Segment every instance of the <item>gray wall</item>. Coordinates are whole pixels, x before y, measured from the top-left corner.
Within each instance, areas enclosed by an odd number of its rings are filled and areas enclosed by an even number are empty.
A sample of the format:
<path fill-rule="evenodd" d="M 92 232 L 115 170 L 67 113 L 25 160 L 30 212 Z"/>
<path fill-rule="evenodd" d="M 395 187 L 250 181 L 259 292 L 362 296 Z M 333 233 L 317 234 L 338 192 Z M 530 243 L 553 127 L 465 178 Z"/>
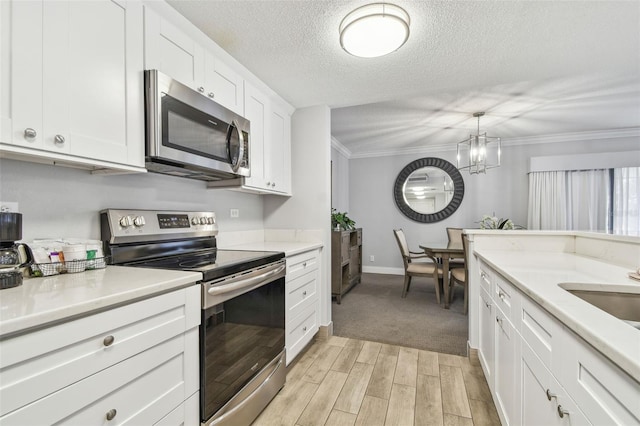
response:
<path fill-rule="evenodd" d="M 349 168 L 350 215 L 356 222 L 356 226 L 363 228 L 363 266 L 367 272 L 397 273 L 402 271 L 402 263 L 398 248 L 392 233 L 394 228 L 403 228 L 411 249 L 417 250 L 421 242 L 447 241 L 445 227 L 477 228 L 482 215 L 495 213 L 498 217 L 511 218 L 516 224 L 526 226 L 527 218 L 529 158 L 535 156 L 562 155 L 595 152 L 611 152 L 637 150 L 638 138 L 620 138 L 620 139 L 517 145 L 503 145 L 502 166 L 488 171 L 486 175 L 469 175 L 466 171 L 462 173 L 465 185 L 465 193 L 461 206 L 452 216 L 440 222 L 429 224 L 417 223 L 405 217 L 396 207 L 393 197 L 393 186 L 398 173 L 409 163 L 421 157 L 439 157 L 455 164 L 455 151 L 433 152 L 422 154 L 350 159 Z M 375 262 L 370 261 L 371 254 L 375 257 Z"/>
<path fill-rule="evenodd" d="M 105 208 L 157 209 L 174 209 L 216 211 L 220 230 L 230 231 L 264 229 L 263 200 L 259 195 L 241 193 L 237 191 L 220 189 L 207 190 L 202 182 L 150 173 L 119 175 L 93 175 L 83 170 L 3 159 L 0 162 L 0 201 L 19 202 L 19 210 L 23 215 L 23 240 L 48 237 L 83 238 L 100 239 L 98 211 Z M 230 207 L 240 209 L 240 217 L 232 219 L 228 216 Z"/>

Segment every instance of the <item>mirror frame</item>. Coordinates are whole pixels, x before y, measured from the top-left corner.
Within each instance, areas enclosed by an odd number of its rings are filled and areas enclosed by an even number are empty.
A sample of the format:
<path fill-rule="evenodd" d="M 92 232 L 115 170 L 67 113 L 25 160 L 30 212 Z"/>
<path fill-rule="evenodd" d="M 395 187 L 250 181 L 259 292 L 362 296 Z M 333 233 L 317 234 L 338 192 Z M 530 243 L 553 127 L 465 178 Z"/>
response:
<path fill-rule="evenodd" d="M 452 215 L 458 208 L 462 201 L 464 194 L 464 182 L 462 176 L 456 167 L 452 164 L 444 159 L 433 157 L 426 157 L 414 161 L 405 166 L 397 176 L 394 186 L 394 199 L 397 206 L 404 215 L 417 222 L 426 223 L 432 223 L 441 221 Z M 415 171 L 425 167 L 435 167 L 440 169 L 447 173 L 452 180 L 454 185 L 454 192 L 451 200 L 444 209 L 432 214 L 426 214 L 417 212 L 411 208 L 405 200 L 403 192 L 403 186 L 410 175 Z"/>

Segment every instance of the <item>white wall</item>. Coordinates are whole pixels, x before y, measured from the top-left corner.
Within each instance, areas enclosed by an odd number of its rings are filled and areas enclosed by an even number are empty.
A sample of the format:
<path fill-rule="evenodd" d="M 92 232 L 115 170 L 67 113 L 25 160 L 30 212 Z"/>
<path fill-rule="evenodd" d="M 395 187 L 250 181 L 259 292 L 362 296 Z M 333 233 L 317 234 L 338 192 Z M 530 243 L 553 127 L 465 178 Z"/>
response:
<path fill-rule="evenodd" d="M 93 175 L 83 170 L 3 159 L 0 162 L 0 201 L 19 202 L 19 210 L 23 215 L 23 240 L 47 237 L 70 237 L 100 239 L 99 210 L 107 208 L 121 208 L 171 210 L 199 210 L 216 211 L 220 229 L 226 231 L 263 229 L 263 199 L 257 195 L 222 189 L 208 190 L 202 182 L 150 173 L 121 175 Z M 228 216 L 230 207 L 240 209 L 240 217 L 232 219 Z"/>
<path fill-rule="evenodd" d="M 332 147 L 331 152 L 332 173 L 331 178 L 331 206 L 340 212 L 349 212 L 349 160 L 342 152 Z"/>
<path fill-rule="evenodd" d="M 319 317 L 320 325 L 329 325 L 331 318 L 330 254 L 330 199 L 330 155 L 331 138 L 330 131 L 331 125 L 329 108 L 324 105 L 296 110 L 292 117 L 291 139 L 292 179 L 292 198 L 266 196 L 264 204 L 264 215 L 265 227 L 271 229 L 308 229 L 317 230 L 323 241 L 321 282 L 319 293 L 321 311 Z"/>
<path fill-rule="evenodd" d="M 445 227 L 477 228 L 479 220 L 483 214 L 495 214 L 499 217 L 510 218 L 517 224 L 526 226 L 527 218 L 529 158 L 538 156 L 563 155 L 637 150 L 639 139 L 632 137 L 614 139 L 518 145 L 503 144 L 502 166 L 488 171 L 486 175 L 470 175 L 466 172 L 462 173 L 465 185 L 465 193 L 461 206 L 452 216 L 440 222 L 429 224 L 414 222 L 403 215 L 396 206 L 393 197 L 393 186 L 398 173 L 409 163 L 421 157 L 437 157 L 445 159 L 455 165 L 455 151 L 433 152 L 420 155 L 415 154 L 384 157 L 350 159 L 350 217 L 356 221 L 356 226 L 363 228 L 363 268 L 365 272 L 402 273 L 402 263 L 398 248 L 392 233 L 393 228 L 404 228 L 410 248 L 417 250 L 421 242 L 447 241 Z M 369 260 L 371 255 L 375 255 L 375 263 Z"/>

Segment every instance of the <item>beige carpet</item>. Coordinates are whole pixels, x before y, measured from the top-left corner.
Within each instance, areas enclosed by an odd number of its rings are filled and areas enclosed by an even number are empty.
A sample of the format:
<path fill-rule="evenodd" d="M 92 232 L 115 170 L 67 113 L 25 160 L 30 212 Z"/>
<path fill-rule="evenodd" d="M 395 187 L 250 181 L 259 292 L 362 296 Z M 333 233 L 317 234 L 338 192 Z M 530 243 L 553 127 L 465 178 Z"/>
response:
<path fill-rule="evenodd" d="M 413 278 L 410 290 L 405 299 L 401 298 L 404 277 L 395 275 L 373 274 L 362 274 L 362 282 L 342 297 L 342 302 L 339 306 L 334 300 L 332 304 L 332 318 L 334 325 L 334 335 L 344 337 L 367 340 L 456 355 L 466 355 L 466 344 L 468 337 L 468 316 L 463 314 L 463 287 L 455 286 L 454 300 L 448 311 L 437 304 L 433 280 L 426 278 Z"/>

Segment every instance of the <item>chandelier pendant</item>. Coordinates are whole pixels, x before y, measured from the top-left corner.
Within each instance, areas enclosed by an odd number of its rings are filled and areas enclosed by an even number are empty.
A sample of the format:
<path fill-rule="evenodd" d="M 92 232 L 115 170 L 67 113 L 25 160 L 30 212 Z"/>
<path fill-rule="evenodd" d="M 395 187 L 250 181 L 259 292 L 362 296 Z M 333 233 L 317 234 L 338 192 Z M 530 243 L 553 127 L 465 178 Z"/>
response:
<path fill-rule="evenodd" d="M 460 170 L 466 170 L 471 174 L 486 173 L 486 170 L 500 166 L 501 150 L 501 137 L 490 137 L 485 133 L 480 134 L 480 118 L 486 113 L 482 112 L 477 112 L 472 115 L 478 119 L 477 133 L 462 141 L 457 144 L 457 168 Z"/>

